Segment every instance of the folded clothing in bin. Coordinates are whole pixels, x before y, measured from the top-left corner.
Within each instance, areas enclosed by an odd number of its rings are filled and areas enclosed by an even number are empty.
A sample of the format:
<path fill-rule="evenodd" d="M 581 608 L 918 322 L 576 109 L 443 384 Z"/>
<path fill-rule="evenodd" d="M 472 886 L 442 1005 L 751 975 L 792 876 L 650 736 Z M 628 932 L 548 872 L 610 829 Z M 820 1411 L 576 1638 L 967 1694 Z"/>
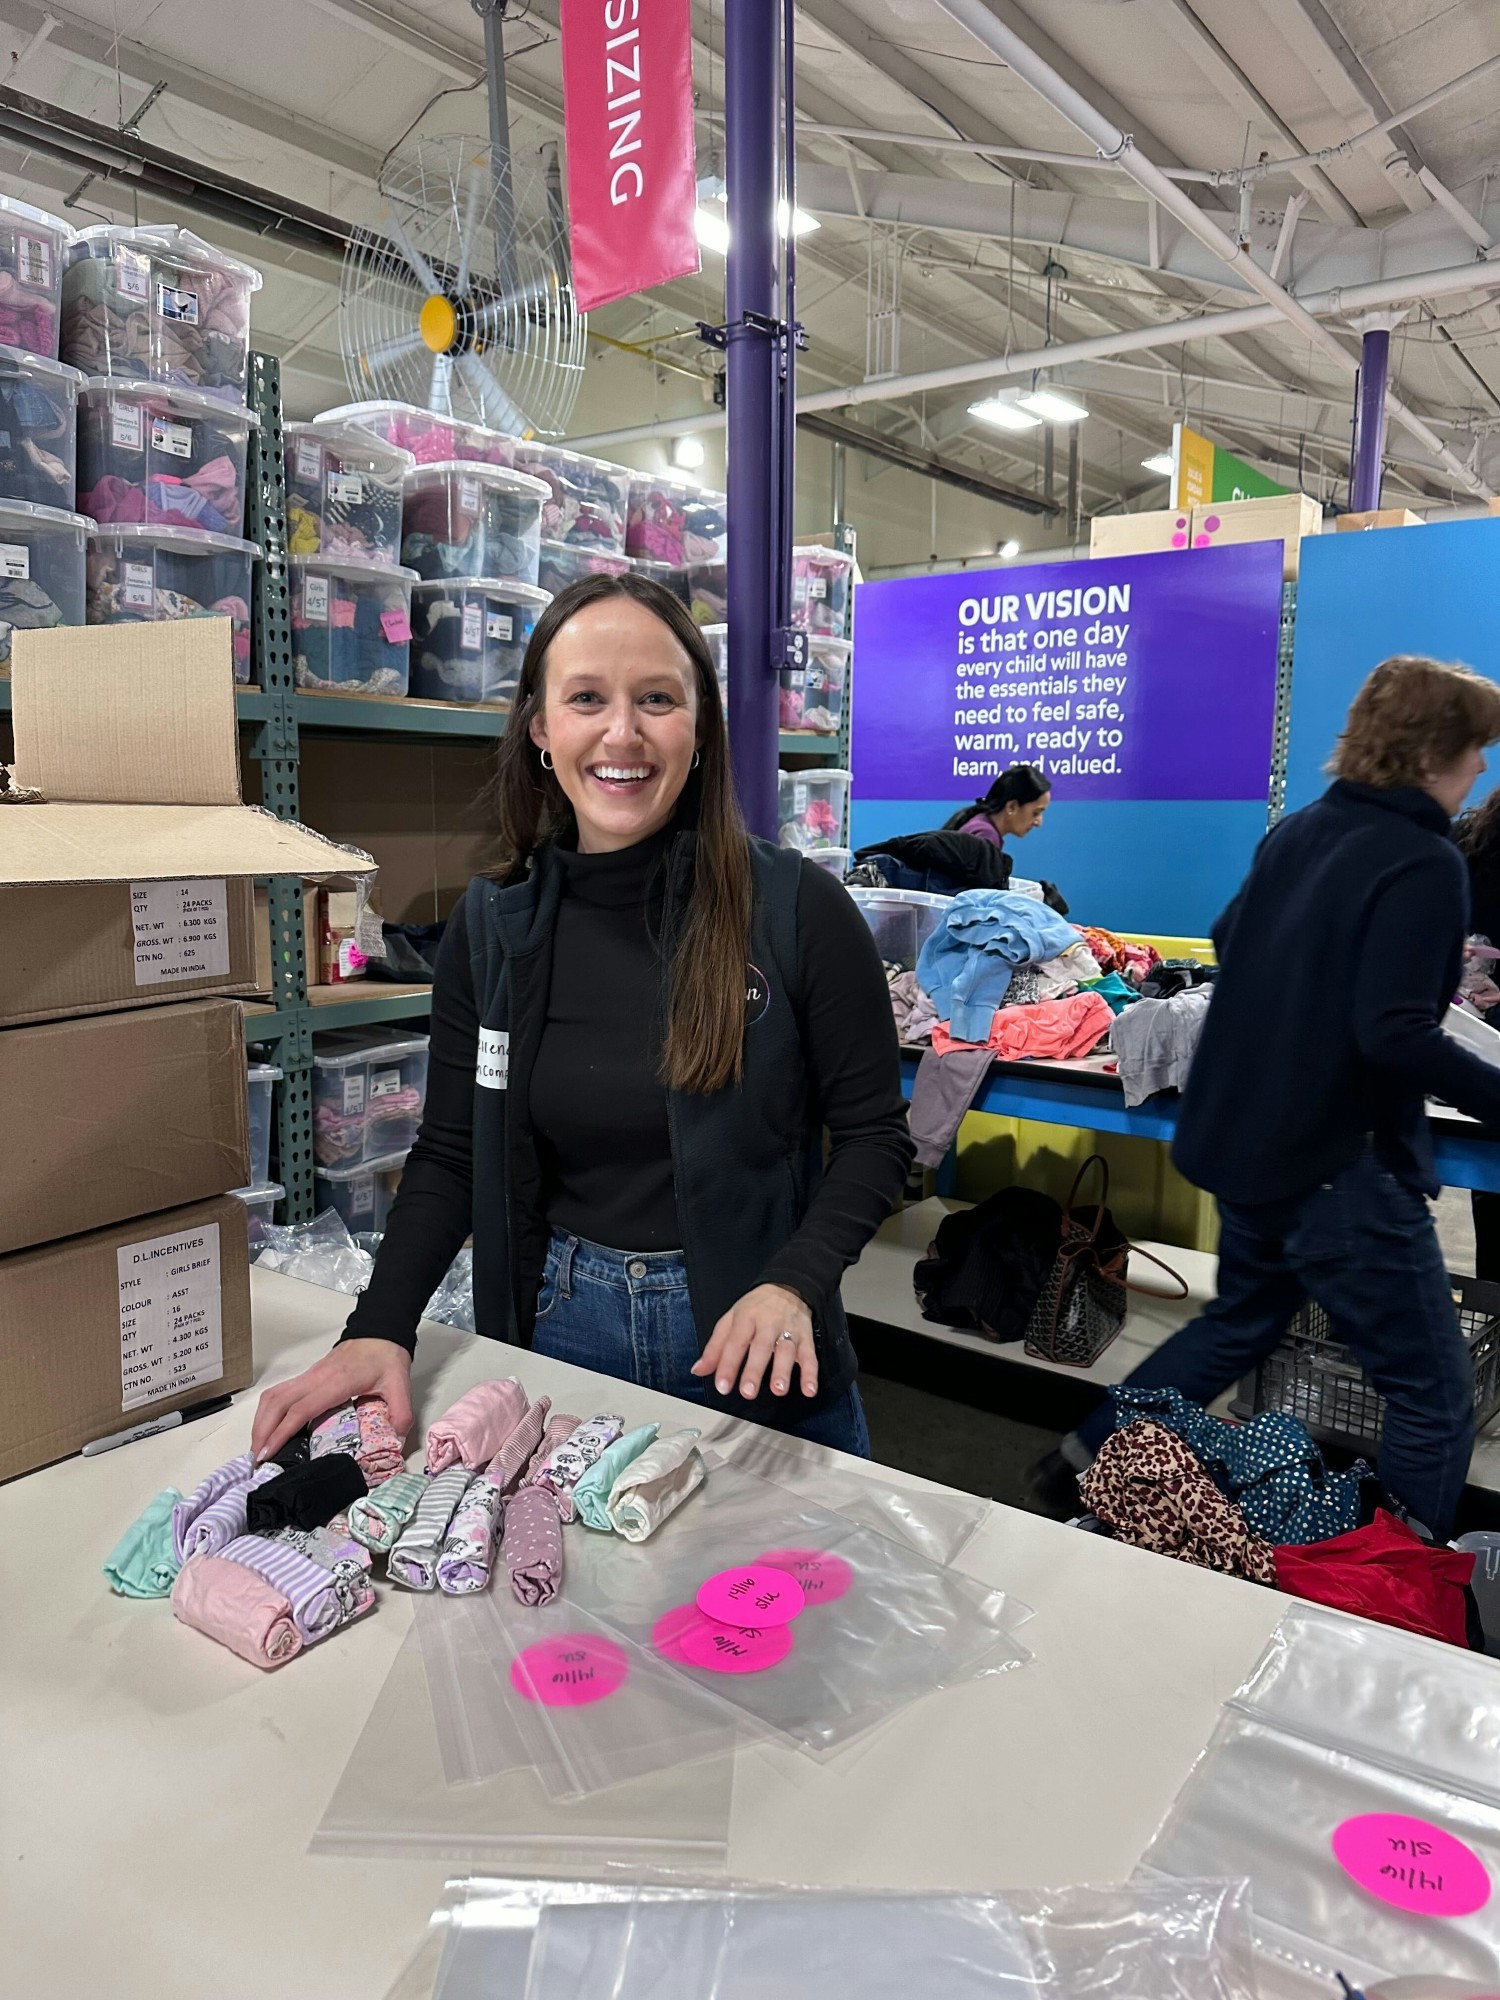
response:
<path fill-rule="evenodd" d="M 13 347 L 0 346 L 0 497 L 73 511 L 75 489 L 77 397 L 82 378 L 76 370 Z"/>
<path fill-rule="evenodd" d="M 133 228 L 108 225 L 83 230 L 71 248 L 63 278 L 62 357 L 91 376 L 114 376 L 197 386 L 222 402 L 243 403 L 246 392 L 251 295 L 262 285 L 260 272 L 222 253 L 183 227 L 158 224 Z"/>
<path fill-rule="evenodd" d="M 287 529 L 290 555 L 324 555 L 396 567 L 400 545 L 403 477 L 417 462 L 411 454 L 387 443 L 356 424 L 319 423 L 286 425 Z"/>
<path fill-rule="evenodd" d="M 518 445 L 515 452 L 516 467 L 542 480 L 550 491 L 542 511 L 541 534 L 546 540 L 619 553 L 624 553 L 630 477 L 630 470 L 554 445 L 537 442 Z"/>
<path fill-rule="evenodd" d="M 538 579 L 541 514 L 549 489 L 542 481 L 524 473 L 455 461 L 418 467 L 406 477 L 401 560 L 425 579 L 453 577 L 495 577 L 535 585 Z"/>
<path fill-rule="evenodd" d="M 128 384 L 95 377 L 81 390 L 78 425 L 78 503 L 80 511 L 100 522 L 146 522 L 238 536 L 244 521 L 249 436 L 258 421 L 249 410 L 228 408 L 220 398 L 191 388 Z"/>
<path fill-rule="evenodd" d="M 409 693 L 419 698 L 463 702 L 505 703 L 514 697 L 528 641 L 541 610 L 551 601 L 550 593 L 537 587 L 495 579 L 449 579 L 419 582 L 413 586 L 413 634 Z"/>
<path fill-rule="evenodd" d="M 407 694 L 409 672 L 411 586 L 415 573 L 408 569 L 291 555 L 293 658 L 299 686 L 350 693 Z"/>
<path fill-rule="evenodd" d="M 633 566 L 628 558 L 605 550 L 543 540 L 540 544 L 538 579 L 539 586 L 554 595 L 583 576 L 599 573 L 618 575 L 627 573 Z"/>
<path fill-rule="evenodd" d="M 22 201 L 0 195 L 0 344 L 45 358 L 56 358 L 59 347 L 59 323 L 63 266 L 74 232 L 68 223 Z M 71 505 L 71 493 L 60 504 Z"/>
<path fill-rule="evenodd" d="M 237 537 L 155 527 L 148 524 L 114 524 L 89 528 L 87 623 L 100 625 L 222 615 L 230 620 L 235 680 L 248 681 L 250 669 L 250 596 L 256 545 Z"/>
<path fill-rule="evenodd" d="M 22 501 L 0 502 L 0 666 L 8 666 L 13 629 L 43 629 L 61 625 L 77 626 L 85 623 L 85 548 L 88 523 L 79 515 Z"/>

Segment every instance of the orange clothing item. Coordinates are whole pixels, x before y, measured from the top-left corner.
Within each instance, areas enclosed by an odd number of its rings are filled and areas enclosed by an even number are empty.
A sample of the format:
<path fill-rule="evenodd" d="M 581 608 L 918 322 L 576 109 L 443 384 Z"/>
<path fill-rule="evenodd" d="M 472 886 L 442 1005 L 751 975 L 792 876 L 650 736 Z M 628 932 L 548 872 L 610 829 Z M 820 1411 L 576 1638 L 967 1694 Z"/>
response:
<path fill-rule="evenodd" d="M 943 1022 L 933 1029 L 932 1046 L 940 1056 L 954 1049 L 987 1046 L 1004 1061 L 1031 1058 L 1062 1059 L 1090 1054 L 1112 1026 L 1114 1016 L 1107 1003 L 1095 992 L 1083 992 L 1064 999 L 996 1010 L 987 1044 L 956 1042 Z"/>

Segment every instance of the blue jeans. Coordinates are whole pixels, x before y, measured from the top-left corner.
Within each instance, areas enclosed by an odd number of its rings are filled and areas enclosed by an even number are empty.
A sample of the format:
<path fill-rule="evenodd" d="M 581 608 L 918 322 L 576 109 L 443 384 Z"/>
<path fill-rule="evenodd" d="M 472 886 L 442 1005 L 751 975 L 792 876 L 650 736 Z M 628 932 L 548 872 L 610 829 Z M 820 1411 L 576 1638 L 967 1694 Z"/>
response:
<path fill-rule="evenodd" d="M 685 1263 L 680 1252 L 630 1253 L 609 1249 L 553 1229 L 538 1298 L 533 1348 L 536 1353 L 637 1383 L 686 1400 L 706 1401 L 705 1381 L 689 1372 L 702 1351 L 690 1304 Z M 870 1457 L 869 1435 L 857 1387 L 852 1387 L 829 1406 L 787 1427 L 791 1434 L 862 1457 Z M 795 1380 L 786 1400 L 790 1408 L 801 1392 Z"/>
<path fill-rule="evenodd" d="M 1449 1537 L 1464 1486 L 1474 1435 L 1473 1373 L 1429 1209 L 1421 1196 L 1384 1170 L 1370 1150 L 1331 1182 L 1297 1198 L 1255 1206 L 1222 1203 L 1217 1296 L 1201 1315 L 1177 1332 L 1127 1378 L 1131 1386 L 1173 1387 L 1206 1405 L 1275 1349 L 1300 1305 L 1309 1297 L 1326 1311 L 1336 1336 L 1357 1358 L 1387 1403 L 1377 1469 L 1388 1490 L 1440 1540 Z M 1113 1428 L 1113 1406 L 1106 1404 L 1079 1428 L 1078 1437 L 1095 1451 Z"/>

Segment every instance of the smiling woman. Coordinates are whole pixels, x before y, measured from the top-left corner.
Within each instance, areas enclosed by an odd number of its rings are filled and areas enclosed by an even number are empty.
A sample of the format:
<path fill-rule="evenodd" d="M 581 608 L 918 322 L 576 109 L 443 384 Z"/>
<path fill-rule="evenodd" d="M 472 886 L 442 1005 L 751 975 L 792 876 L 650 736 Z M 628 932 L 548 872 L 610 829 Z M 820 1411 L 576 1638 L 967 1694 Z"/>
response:
<path fill-rule="evenodd" d="M 503 853 L 495 875 L 475 881 L 447 924 L 434 986 L 427 1107 L 371 1278 L 337 1349 L 305 1375 L 262 1396 L 253 1439 L 263 1457 L 311 1416 L 357 1394 L 380 1393 L 409 1422 L 409 1368 L 422 1309 L 471 1230 L 477 1331 L 851 1450 L 869 1451 L 838 1283 L 899 1196 L 911 1155 L 893 1019 L 872 935 L 840 884 L 798 855 L 749 838 L 738 810 L 715 670 L 699 629 L 677 598 L 643 578 L 593 575 L 562 591 L 536 622 L 499 759 L 492 799 Z"/>

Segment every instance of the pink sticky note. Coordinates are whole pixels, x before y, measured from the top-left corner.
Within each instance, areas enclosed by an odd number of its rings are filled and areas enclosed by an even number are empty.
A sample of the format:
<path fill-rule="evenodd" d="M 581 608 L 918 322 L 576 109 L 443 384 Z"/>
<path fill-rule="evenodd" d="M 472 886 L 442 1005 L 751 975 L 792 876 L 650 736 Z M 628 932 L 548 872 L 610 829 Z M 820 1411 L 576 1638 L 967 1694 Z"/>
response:
<path fill-rule="evenodd" d="M 831 1553 L 807 1548 L 785 1548 L 768 1552 L 757 1559 L 757 1563 L 771 1565 L 789 1572 L 801 1584 L 808 1606 L 831 1603 L 846 1593 L 853 1586 L 854 1573 L 845 1559 Z"/>
<path fill-rule="evenodd" d="M 393 644 L 405 644 L 410 642 L 412 636 L 408 614 L 400 609 L 381 613 L 380 621 L 384 635 L 387 641 Z"/>
<path fill-rule="evenodd" d="M 629 1675 L 629 1660 L 623 1649 L 609 1640 L 577 1633 L 542 1641 L 525 1649 L 510 1665 L 511 1684 L 524 1698 L 555 1707 L 587 1705 L 603 1700 L 617 1691 Z"/>
<path fill-rule="evenodd" d="M 1478 1855 L 1464 1842 L 1428 1821 L 1400 1814 L 1374 1813 L 1347 1818 L 1334 1830 L 1331 1844 L 1337 1860 L 1356 1885 L 1381 1901 L 1412 1913 L 1440 1917 L 1466 1916 L 1484 1907 L 1491 1895 L 1490 1877 Z"/>
<path fill-rule="evenodd" d="M 804 1592 L 794 1576 L 784 1570 L 759 1562 L 720 1572 L 706 1580 L 697 1590 L 695 1602 L 706 1618 L 731 1625 L 779 1626 L 788 1623 L 800 1614 L 805 1604 Z"/>
<path fill-rule="evenodd" d="M 682 1604 L 662 1616 L 652 1628 L 652 1643 L 658 1653 L 677 1664 L 683 1664 L 686 1658 L 680 1641 L 687 1630 L 707 1622 L 693 1604 Z"/>
<path fill-rule="evenodd" d="M 763 1628 L 728 1625 L 701 1618 L 698 1623 L 684 1628 L 676 1642 L 686 1664 L 724 1673 L 740 1674 L 763 1671 L 785 1658 L 792 1651 L 793 1635 L 789 1624 Z"/>

